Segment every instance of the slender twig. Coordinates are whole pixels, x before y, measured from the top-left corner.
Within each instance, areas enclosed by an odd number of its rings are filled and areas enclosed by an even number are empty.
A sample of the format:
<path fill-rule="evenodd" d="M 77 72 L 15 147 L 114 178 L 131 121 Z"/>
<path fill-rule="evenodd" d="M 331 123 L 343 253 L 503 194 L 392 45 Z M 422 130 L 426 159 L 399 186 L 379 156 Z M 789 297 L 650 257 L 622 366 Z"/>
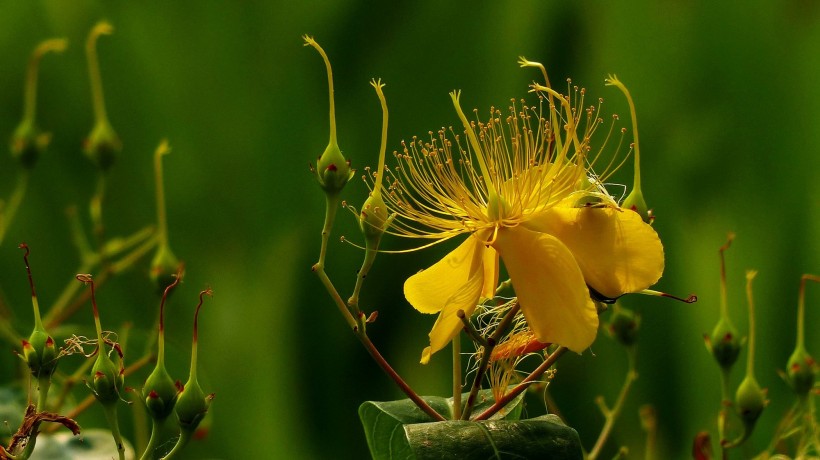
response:
<path fill-rule="evenodd" d="M 507 393 L 494 404 L 476 417 L 473 419 L 477 421 L 482 420 L 487 420 L 504 407 L 544 374 L 568 349 L 564 346 L 560 346 L 540 365 L 529 375 L 511 390 Z"/>
<path fill-rule="evenodd" d="M 613 427 L 623 408 L 624 403 L 634 381 L 637 380 L 638 375 L 635 369 L 635 347 L 630 347 L 627 349 L 629 358 L 629 367 L 624 382 L 614 406 L 610 409 L 606 408 L 603 398 L 600 398 L 598 402 L 605 418 L 605 423 L 593 448 L 587 456 L 587 460 L 596 460 L 601 451 L 611 432 Z"/>
<path fill-rule="evenodd" d="M 462 389 L 461 366 L 461 339 L 460 334 L 456 334 L 451 343 L 452 349 L 452 358 L 453 400 L 453 419 L 457 420 L 461 418 L 462 402 L 461 395 Z M 460 309 L 458 313 L 464 313 Z"/>
<path fill-rule="evenodd" d="M 446 419 L 434 409 L 430 405 L 414 392 L 392 367 L 387 362 L 378 351 L 375 346 L 370 340 L 366 334 L 357 332 L 357 336 L 373 358 L 379 365 L 394 381 L 400 388 L 420 409 L 431 417 L 434 421 L 445 421 Z"/>

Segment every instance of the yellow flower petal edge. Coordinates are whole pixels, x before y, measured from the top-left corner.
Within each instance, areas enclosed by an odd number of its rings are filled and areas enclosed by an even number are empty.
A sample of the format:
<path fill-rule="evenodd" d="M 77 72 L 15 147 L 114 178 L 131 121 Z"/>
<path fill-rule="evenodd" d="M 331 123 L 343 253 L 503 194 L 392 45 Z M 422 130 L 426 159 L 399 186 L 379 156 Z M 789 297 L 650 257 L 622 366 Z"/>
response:
<path fill-rule="evenodd" d="M 494 246 L 499 252 L 511 278 L 519 301 L 521 310 L 537 339 L 542 342 L 559 344 L 579 353 L 589 347 L 596 337 L 598 326 L 598 317 L 596 309 L 589 296 L 582 272 L 569 249 L 555 237 L 548 234 L 534 232 L 521 227 L 500 228 Z"/>
<path fill-rule="evenodd" d="M 538 214 L 525 224 L 526 228 L 555 236 L 572 252 L 588 285 L 599 293 L 609 298 L 616 298 L 626 293 L 635 292 L 645 289 L 657 282 L 663 273 L 664 265 L 663 247 L 655 230 L 641 219 L 640 215 L 633 211 L 617 208 L 606 208 L 584 207 L 579 208 L 555 207 Z"/>
<path fill-rule="evenodd" d="M 483 284 L 482 242 L 474 236 L 470 236 L 460 245 L 435 264 L 425 270 L 419 272 L 407 279 L 404 285 L 404 294 L 409 303 L 420 312 L 430 314 L 439 312 L 446 308 L 458 308 L 466 310 L 475 307 L 482 289 L 481 283 L 477 288 L 473 299 L 462 298 L 461 288 L 479 273 Z"/>

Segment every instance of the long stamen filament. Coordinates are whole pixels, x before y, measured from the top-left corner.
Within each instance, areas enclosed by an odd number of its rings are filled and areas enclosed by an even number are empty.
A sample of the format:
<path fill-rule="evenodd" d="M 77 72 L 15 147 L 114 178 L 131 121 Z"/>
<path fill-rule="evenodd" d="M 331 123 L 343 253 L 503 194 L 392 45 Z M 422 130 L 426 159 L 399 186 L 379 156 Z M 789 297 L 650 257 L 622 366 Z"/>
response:
<path fill-rule="evenodd" d="M 450 94 L 452 101 L 459 117 L 465 129 L 471 146 L 475 152 L 475 155 L 478 160 L 484 183 L 487 189 L 488 195 L 490 197 L 498 195 L 494 185 L 479 142 L 473 129 L 470 123 L 467 119 L 462 110 L 459 103 L 460 91 L 452 91 Z"/>

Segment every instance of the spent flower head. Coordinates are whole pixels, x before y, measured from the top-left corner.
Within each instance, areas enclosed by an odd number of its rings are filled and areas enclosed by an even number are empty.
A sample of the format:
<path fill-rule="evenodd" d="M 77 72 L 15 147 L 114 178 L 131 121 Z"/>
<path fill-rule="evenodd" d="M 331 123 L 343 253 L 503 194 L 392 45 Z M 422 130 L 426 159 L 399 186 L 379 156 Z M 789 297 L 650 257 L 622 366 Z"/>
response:
<path fill-rule="evenodd" d="M 597 134 L 604 123 L 601 100 L 589 106 L 585 101 L 586 90 L 568 82 L 567 94 L 561 94 L 550 87 L 544 71 L 546 85 L 532 85 L 541 102 L 535 108 L 513 100 L 506 114 L 492 107 L 485 121 L 467 118 L 461 107 L 459 91 L 449 94 L 463 129 L 441 129 L 426 142 L 414 137 L 396 156 L 400 164 L 390 171 L 391 181 L 384 200 L 397 217 L 387 233 L 430 240 L 430 245 L 464 234 L 468 238 L 439 262 L 408 279 L 403 288 L 407 299 L 419 312 L 440 314 L 430 334 L 430 345 L 422 353 L 422 362 L 428 362 L 431 354 L 443 348 L 463 327 L 457 311 L 471 315 L 481 298 L 492 298 L 498 280 L 499 256 L 503 261 L 531 331 L 541 343 L 555 343 L 580 353 L 592 343 L 597 333 L 598 315 L 591 294 L 597 298 L 614 299 L 626 293 L 642 291 L 660 279 L 664 264 L 663 248 L 656 232 L 637 214 L 621 208 L 617 200 L 606 191 L 604 182 L 614 170 L 614 158 L 598 175 L 593 171 L 615 130 L 615 117 L 600 141 Z M 522 59 L 522 67 L 538 64 Z"/>

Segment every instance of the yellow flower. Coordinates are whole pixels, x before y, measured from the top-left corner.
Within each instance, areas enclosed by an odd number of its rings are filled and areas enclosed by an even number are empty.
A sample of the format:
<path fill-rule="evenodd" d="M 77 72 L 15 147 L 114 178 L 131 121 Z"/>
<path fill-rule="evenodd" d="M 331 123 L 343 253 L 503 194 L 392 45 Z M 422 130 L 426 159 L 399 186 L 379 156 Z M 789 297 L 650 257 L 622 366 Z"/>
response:
<path fill-rule="evenodd" d="M 439 313 L 421 360 L 425 364 L 433 353 L 445 347 L 462 328 L 459 310 L 470 316 L 483 298 L 492 298 L 499 279 L 499 255 L 510 278 L 531 331 L 540 342 L 558 344 L 580 353 L 595 340 L 599 318 L 589 292 L 609 299 L 645 289 L 661 278 L 664 262 L 663 249 L 656 232 L 633 211 L 620 208 L 617 200 L 606 191 L 602 183 L 614 170 L 612 161 L 598 177 L 591 170 L 614 131 L 614 122 L 592 156 L 592 136 L 603 122 L 600 102 L 595 106 L 584 106 L 585 90 L 568 86 L 567 97 L 546 86 L 534 85 L 541 99 L 541 108 L 522 106 L 519 111 L 514 100 L 506 117 L 493 107 L 488 121 L 468 121 L 461 108 L 457 91 L 450 95 L 466 134 L 466 142 L 452 129 L 439 131 L 428 143 L 415 138 L 397 155 L 399 166 L 388 172 L 392 179 L 384 201 L 398 216 L 389 232 L 401 236 L 432 239 L 431 245 L 465 233 L 468 238 L 436 264 L 410 277 L 403 286 L 406 299 L 421 313 Z"/>

